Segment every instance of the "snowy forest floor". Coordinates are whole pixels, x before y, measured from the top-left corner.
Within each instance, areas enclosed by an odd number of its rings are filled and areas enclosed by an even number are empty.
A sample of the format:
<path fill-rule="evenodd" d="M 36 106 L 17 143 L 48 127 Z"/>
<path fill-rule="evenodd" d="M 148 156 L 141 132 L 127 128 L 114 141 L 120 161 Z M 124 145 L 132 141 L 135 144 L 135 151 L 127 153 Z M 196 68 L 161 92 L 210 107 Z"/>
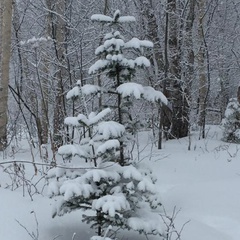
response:
<path fill-rule="evenodd" d="M 151 144 L 152 140 L 150 132 L 140 132 L 139 137 L 139 156 L 136 149 L 134 156 L 152 168 L 158 180 L 156 184 L 161 194 L 163 205 L 168 215 L 172 215 L 174 210 L 179 211 L 175 220 L 175 227 L 179 232 L 184 225 L 181 235 L 181 240 L 240 240 L 240 206 L 240 145 L 221 142 L 221 132 L 218 126 L 208 126 L 206 139 L 198 140 L 198 132 L 192 133 L 191 140 L 191 150 L 187 151 L 189 142 L 188 138 L 177 140 L 164 141 L 162 150 L 157 150 L 156 146 Z M 24 177 L 31 180 L 42 194 L 34 194 L 31 199 L 27 191 L 27 185 L 18 187 L 15 191 L 11 191 L 11 187 L 6 188 L 7 185 L 11 185 L 14 179 L 10 179 L 11 174 L 6 174 L 0 164 L 0 240 L 51 240 L 55 239 L 64 240 L 71 240 L 76 232 L 74 240 L 85 240 L 94 235 L 94 231 L 81 222 L 81 211 L 77 211 L 62 217 L 51 218 L 52 207 L 55 199 L 49 199 L 45 194 L 47 186 L 42 190 L 44 183 L 40 171 L 36 177 L 32 165 L 25 164 Z M 23 143 L 12 156 L 10 150 L 7 154 L 7 158 L 3 159 L 3 153 L 0 153 L 0 161 L 25 160 L 32 161 L 32 156 L 27 144 Z M 118 239 L 146 239 L 146 237 L 125 231 L 118 234 Z M 156 236 L 149 236 L 148 239 L 161 239 Z M 33 153 L 37 162 L 38 152 Z M 31 194 L 36 190 L 32 185 Z M 38 166 L 39 171 L 43 168 Z"/>

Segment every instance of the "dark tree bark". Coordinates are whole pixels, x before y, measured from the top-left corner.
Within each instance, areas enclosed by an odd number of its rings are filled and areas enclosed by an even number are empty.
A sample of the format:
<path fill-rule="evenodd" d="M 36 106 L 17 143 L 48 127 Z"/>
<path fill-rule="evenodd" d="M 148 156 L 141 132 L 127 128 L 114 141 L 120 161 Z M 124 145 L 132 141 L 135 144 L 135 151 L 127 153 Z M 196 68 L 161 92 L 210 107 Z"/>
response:
<path fill-rule="evenodd" d="M 240 105 L 240 85 L 238 86 L 237 97 L 238 102 Z"/>
<path fill-rule="evenodd" d="M 180 48 L 178 38 L 179 32 L 177 14 L 176 4 L 176 0 L 167 0 L 167 7 L 166 11 L 168 12 L 169 20 L 168 54 L 169 64 L 168 76 L 166 80 L 166 90 L 164 93 L 168 98 L 172 106 L 171 119 L 171 127 L 169 131 L 170 135 L 168 136 L 171 138 L 179 138 L 187 136 L 188 134 L 188 106 L 185 95 L 183 83 L 181 77 Z"/>
<path fill-rule="evenodd" d="M 203 0 L 198 1 L 198 13 L 199 11 L 198 18 L 198 36 L 200 44 L 200 48 L 199 49 L 197 58 L 198 62 L 199 82 L 199 116 L 198 123 L 201 128 L 201 132 L 202 138 L 205 138 L 205 127 L 206 109 L 206 105 L 208 86 L 206 72 L 206 67 L 205 63 L 206 55 L 206 48 L 205 44 L 203 24 L 204 14 L 204 7 L 205 5 Z"/>
<path fill-rule="evenodd" d="M 12 15 L 12 0 L 4 0 L 0 2 L 0 44 L 1 57 L 0 60 L 1 67 L 0 65 L 0 151 L 3 151 L 7 146 L 7 133 L 8 113 L 7 115 L 8 109 L 8 95 L 9 73 L 10 67 L 11 45 L 11 37 Z"/>
<path fill-rule="evenodd" d="M 66 5 L 65 7 L 66 2 L 64 1 L 47 0 L 47 5 L 49 10 L 50 18 L 51 37 L 54 42 L 54 47 L 56 59 L 56 69 L 55 73 L 54 78 L 56 82 L 56 92 L 54 112 L 53 127 L 53 138 L 55 151 L 56 149 L 63 144 L 63 136 L 62 134 L 63 130 L 64 118 L 66 115 L 66 108 L 64 94 L 64 77 L 66 76 L 65 59 L 65 38 L 66 28 L 64 19 L 65 11 Z"/>

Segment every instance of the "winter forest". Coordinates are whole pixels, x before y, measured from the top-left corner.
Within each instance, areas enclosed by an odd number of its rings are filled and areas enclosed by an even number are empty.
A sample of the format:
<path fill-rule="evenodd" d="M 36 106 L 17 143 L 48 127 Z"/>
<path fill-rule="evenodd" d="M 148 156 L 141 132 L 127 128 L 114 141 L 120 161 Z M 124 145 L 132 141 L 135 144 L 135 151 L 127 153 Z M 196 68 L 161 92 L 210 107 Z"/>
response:
<path fill-rule="evenodd" d="M 0 5 L 0 231 L 2 240 L 115 240 L 119 239 L 148 240 L 240 240 L 240 192 L 239 188 L 240 172 L 240 2 L 235 0 L 33 0 L 1 0 Z"/>

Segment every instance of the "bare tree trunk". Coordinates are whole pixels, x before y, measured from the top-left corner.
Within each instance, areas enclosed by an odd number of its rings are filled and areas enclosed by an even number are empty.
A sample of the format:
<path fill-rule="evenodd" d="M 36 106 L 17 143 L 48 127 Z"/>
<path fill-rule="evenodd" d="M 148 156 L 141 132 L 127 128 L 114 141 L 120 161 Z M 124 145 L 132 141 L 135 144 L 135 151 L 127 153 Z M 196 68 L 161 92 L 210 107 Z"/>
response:
<path fill-rule="evenodd" d="M 152 69 L 150 69 L 149 79 L 150 85 L 159 90 L 163 90 L 165 94 L 165 81 L 166 77 L 165 70 L 166 65 L 168 70 L 168 63 L 164 62 L 162 48 L 160 42 L 158 24 L 154 7 L 152 0 L 147 0 L 140 3 L 141 9 L 145 18 L 147 21 L 146 27 L 146 31 L 148 39 L 152 41 L 154 45 L 153 49 L 153 53 L 149 58 L 151 62 Z M 162 122 L 169 122 L 167 117 L 165 114 L 168 110 L 166 106 L 159 106 L 158 113 L 158 118 L 159 123 L 158 128 L 158 149 L 162 149 L 162 134 L 163 126 L 167 126 Z M 166 32 L 168 32 L 168 27 L 166 24 Z M 166 22 L 168 21 L 168 17 L 166 17 Z M 155 131 L 154 126 L 153 127 L 153 131 Z M 164 108 L 165 110 L 161 109 Z"/>
<path fill-rule="evenodd" d="M 47 0 L 47 3 L 49 11 L 51 24 L 51 36 L 54 42 L 54 47 L 56 58 L 56 72 L 54 77 L 56 82 L 56 93 L 54 110 L 53 129 L 53 133 L 54 149 L 57 150 L 57 148 L 63 144 L 63 134 L 62 136 L 64 118 L 66 115 L 66 110 L 64 94 L 64 76 L 66 76 L 65 63 L 65 23 L 64 19 L 65 9 L 65 4 L 66 4 L 64 0 L 54 1 L 56 0 Z"/>
<path fill-rule="evenodd" d="M 220 108 L 221 120 L 224 118 L 225 112 L 230 96 L 229 97 L 230 83 L 230 78 L 229 74 L 230 70 L 229 68 L 229 64 L 232 65 L 231 60 L 230 62 L 228 58 L 222 57 L 226 53 L 224 53 L 226 48 L 226 44 L 224 41 L 218 48 L 217 54 L 218 54 L 217 66 L 219 74 L 220 85 L 220 89 L 221 89 L 219 94 L 220 104 L 219 102 Z M 219 35 L 224 37 L 225 33 L 225 32 L 228 27 L 226 16 L 228 15 L 228 6 L 230 5 L 228 0 L 227 0 L 225 4 L 225 7 L 221 8 L 217 8 L 216 13 L 220 21 L 219 22 Z M 231 49 L 234 56 L 235 56 L 235 52 Z M 237 18 L 236 21 L 238 21 Z"/>
<path fill-rule="evenodd" d="M 194 0 L 189 0 L 189 10 L 186 21 L 185 33 L 186 32 L 185 37 L 186 35 L 185 39 L 186 53 L 187 51 L 186 58 L 186 67 L 185 76 L 186 96 L 188 99 L 189 104 L 191 104 L 191 91 L 194 74 L 194 61 L 193 42 L 192 35 L 193 25 L 195 13 L 194 8 L 195 10 L 195 5 L 196 1 Z"/>
<path fill-rule="evenodd" d="M 240 82 L 238 87 L 237 94 L 237 98 L 239 105 L 240 103 Z"/>
<path fill-rule="evenodd" d="M 178 39 L 178 35 L 180 30 L 178 27 L 177 11 L 176 6 L 176 0 L 167 0 L 167 7 L 166 11 L 168 12 L 169 18 L 169 36 L 168 40 L 169 54 L 169 72 L 166 84 L 166 92 L 165 94 L 169 99 L 172 105 L 172 115 L 171 119 L 172 121 L 169 138 L 179 138 L 187 136 L 188 132 L 188 117 L 187 104 L 185 95 L 184 91 L 184 87 L 181 80 L 181 75 L 180 52 L 180 48 Z"/>
<path fill-rule="evenodd" d="M 201 132 L 202 138 L 205 138 L 205 127 L 206 109 L 206 105 L 207 89 L 208 91 L 207 84 L 207 80 L 206 71 L 205 60 L 206 50 L 204 42 L 204 37 L 203 20 L 205 11 L 204 10 L 204 2 L 205 1 L 201 0 L 198 3 L 198 9 L 199 13 L 198 18 L 198 39 L 199 37 L 200 46 L 197 57 L 198 62 L 199 82 L 199 116 L 198 123 L 201 128 Z"/>
<path fill-rule="evenodd" d="M 50 137 L 51 145 L 53 145 L 53 141 L 52 134 L 49 129 L 50 128 L 49 111 L 49 93 L 50 69 L 49 71 L 50 67 L 49 61 L 46 57 L 43 59 L 44 65 L 42 70 L 44 74 L 42 78 L 42 83 L 40 83 L 41 93 L 42 97 L 41 102 L 41 115 L 42 135 L 42 143 L 44 144 L 48 143 L 48 138 L 50 134 Z M 51 36 L 51 19 L 50 14 L 47 14 L 46 19 L 47 24 L 46 29 L 46 36 L 47 38 Z"/>
<path fill-rule="evenodd" d="M 193 26 L 195 15 L 195 9 L 196 1 L 194 0 L 189 0 L 188 5 L 188 12 L 186 20 L 185 33 L 185 45 L 183 46 L 187 49 L 182 50 L 187 52 L 185 57 L 183 53 L 184 58 L 186 58 L 185 70 L 183 76 L 185 80 L 184 94 L 186 101 L 187 106 L 186 107 L 185 111 L 186 111 L 185 117 L 186 115 L 186 121 L 188 121 L 189 122 L 188 127 L 188 131 L 189 143 L 188 150 L 192 149 L 191 148 L 191 141 L 190 136 L 191 138 L 190 131 L 191 125 L 190 118 L 190 114 L 192 110 L 191 108 L 192 104 L 192 85 L 194 77 L 194 61 L 193 40 L 193 35 L 192 30 L 193 32 Z"/>
<path fill-rule="evenodd" d="M 164 48 L 164 61 L 165 59 L 164 73 L 163 88 L 163 92 L 166 96 L 167 95 L 166 86 L 166 82 L 168 78 L 169 65 L 168 54 L 168 40 L 169 22 L 169 15 L 167 10 L 166 13 L 165 29 Z M 165 130 L 169 129 L 170 127 L 170 122 L 167 116 L 167 114 L 163 114 L 168 112 L 168 109 L 164 106 L 161 107 L 163 108 L 159 110 L 160 112 L 159 132 L 158 141 L 158 149 L 162 149 L 162 141 L 163 135 L 162 133 L 164 129 L 162 128 L 166 128 Z M 166 131 L 165 136 L 166 134 L 166 139 L 168 139 L 168 135 Z"/>
<path fill-rule="evenodd" d="M 224 68 L 224 70 L 221 70 L 221 72 L 219 76 L 220 78 L 220 89 L 221 87 L 220 95 L 220 99 L 221 99 L 220 103 L 220 107 L 221 119 L 225 118 L 224 117 L 226 108 L 229 101 L 229 90 L 230 86 L 229 79 L 229 69 L 227 72 Z M 223 68 L 223 64 L 221 67 Z"/>
<path fill-rule="evenodd" d="M 4 0 L 0 2 L 0 19 L 1 23 L 0 28 L 1 26 L 0 33 L 1 33 L 0 40 L 1 59 L 0 60 L 1 65 L 0 70 L 0 151 L 4 150 L 6 148 L 7 144 L 7 127 L 8 117 L 7 113 L 8 109 L 8 95 L 9 73 L 10 66 L 11 46 L 11 36 L 12 14 L 12 1 L 10 0 Z"/>
<path fill-rule="evenodd" d="M 149 57 L 153 67 L 152 74 L 149 75 L 150 84 L 154 87 L 160 88 L 160 81 L 163 79 L 164 63 L 162 50 L 160 42 L 158 27 L 158 23 L 155 15 L 155 11 L 154 6 L 152 2 L 152 0 L 146 0 L 141 4 L 141 8 L 144 15 L 147 20 L 147 35 L 148 39 L 152 41 L 154 45 L 153 50 L 153 54 Z"/>

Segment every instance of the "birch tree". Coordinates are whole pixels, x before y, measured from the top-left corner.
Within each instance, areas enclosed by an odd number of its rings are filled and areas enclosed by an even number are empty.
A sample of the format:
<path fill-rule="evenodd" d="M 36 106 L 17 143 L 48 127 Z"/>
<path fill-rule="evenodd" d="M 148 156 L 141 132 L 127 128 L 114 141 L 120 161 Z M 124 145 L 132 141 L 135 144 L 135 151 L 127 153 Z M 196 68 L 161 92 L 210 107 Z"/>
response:
<path fill-rule="evenodd" d="M 0 151 L 4 150 L 6 148 L 7 144 L 7 127 L 8 117 L 7 113 L 8 109 L 8 90 L 9 76 L 10 66 L 11 44 L 11 36 L 12 14 L 12 1 L 10 0 L 4 0 L 0 2 L 0 22 L 1 20 L 0 31 L 1 32 L 0 41 L 1 56 L 0 63 L 1 63 L 0 68 Z"/>
<path fill-rule="evenodd" d="M 184 27 L 185 31 L 185 37 L 183 38 L 182 57 L 181 59 L 183 72 L 182 75 L 183 80 L 184 78 L 184 97 L 186 100 L 185 116 L 185 120 L 188 121 L 188 133 L 190 139 L 190 129 L 192 124 L 191 119 L 191 112 L 193 112 L 193 93 L 194 95 L 193 85 L 195 73 L 194 72 L 194 65 L 195 59 L 193 45 L 193 30 L 195 15 L 195 9 L 196 1 L 194 0 L 189 0 L 188 3 L 186 11 L 187 13 L 185 25 Z M 189 141 L 189 151 L 190 149 L 190 142 L 192 141 Z"/>
<path fill-rule="evenodd" d="M 201 132 L 202 138 L 205 138 L 205 126 L 206 112 L 207 94 L 208 88 L 207 84 L 206 67 L 205 61 L 206 57 L 206 49 L 205 42 L 204 29 L 203 25 L 204 21 L 205 5 L 203 0 L 198 1 L 198 37 L 200 45 L 197 56 L 198 65 L 199 79 L 199 118 L 198 123 L 201 128 Z"/>

